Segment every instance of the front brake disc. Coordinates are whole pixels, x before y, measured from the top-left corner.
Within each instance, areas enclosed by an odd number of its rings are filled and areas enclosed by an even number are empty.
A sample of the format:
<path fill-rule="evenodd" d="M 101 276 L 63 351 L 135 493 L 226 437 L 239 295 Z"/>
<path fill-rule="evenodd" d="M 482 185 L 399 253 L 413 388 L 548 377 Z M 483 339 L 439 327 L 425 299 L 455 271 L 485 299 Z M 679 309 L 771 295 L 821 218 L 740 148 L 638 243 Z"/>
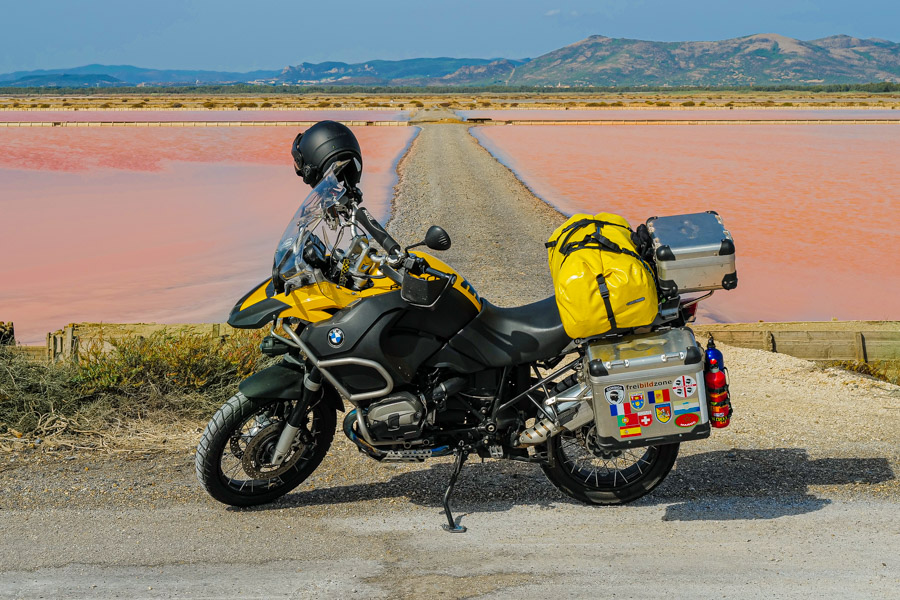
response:
<path fill-rule="evenodd" d="M 239 460 L 243 458 L 246 446 L 250 440 L 266 427 L 272 423 L 267 414 L 254 416 L 254 425 L 248 431 L 244 432 L 238 431 L 233 434 L 230 440 L 230 449 L 233 456 Z M 243 441 L 244 446 L 240 445 Z"/>
<path fill-rule="evenodd" d="M 255 434 L 243 451 L 241 459 L 243 469 L 246 474 L 256 479 L 272 479 L 280 476 L 291 470 L 302 456 L 302 445 L 294 444 L 290 453 L 280 465 L 275 465 L 270 462 L 281 434 L 284 422 L 272 422 Z"/>

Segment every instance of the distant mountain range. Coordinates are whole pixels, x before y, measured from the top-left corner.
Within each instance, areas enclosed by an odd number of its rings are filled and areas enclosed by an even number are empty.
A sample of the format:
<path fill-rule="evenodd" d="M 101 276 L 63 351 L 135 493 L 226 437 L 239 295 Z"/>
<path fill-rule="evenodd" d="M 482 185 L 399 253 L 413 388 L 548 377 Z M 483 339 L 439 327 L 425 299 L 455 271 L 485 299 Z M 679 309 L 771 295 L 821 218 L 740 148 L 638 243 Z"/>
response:
<path fill-rule="evenodd" d="M 230 72 L 199 70 L 177 70 L 151 69 L 125 65 L 106 65 L 93 64 L 75 68 L 25 71 L 19 71 L 0 75 L 0 86 L 52 86 L 65 85 L 54 82 L 61 81 L 60 76 L 83 77 L 85 82 L 78 85 L 95 85 L 101 81 L 91 81 L 91 77 L 101 76 L 113 81 L 108 85 L 165 85 L 170 84 L 179 85 L 225 83 L 241 83 L 259 79 L 267 79 L 277 77 L 281 71 L 273 70 L 263 70 L 247 72 Z"/>
<path fill-rule="evenodd" d="M 476 86 L 499 85 L 548 87 L 665 86 L 720 86 L 900 82 L 900 44 L 879 38 L 860 39 L 841 34 L 807 42 L 775 34 L 758 34 L 729 40 L 706 42 L 659 42 L 594 36 L 530 60 L 490 59 L 424 58 L 391 61 L 382 59 L 353 64 L 340 62 L 304 63 L 277 71 L 259 70 L 245 73 L 191 70 L 163 70 L 124 66 L 92 65 L 69 69 L 28 71 L 0 74 L 0 87 L 60 87 L 258 83 L 275 85 L 378 86 Z"/>
<path fill-rule="evenodd" d="M 640 86 L 722 86 L 835 83 L 857 83 L 881 81 L 900 82 L 900 44 L 880 39 L 860 39 L 841 35 L 810 41 L 804 41 L 773 34 L 759 34 L 745 37 L 713 42 L 652 42 L 595 36 L 541 56 L 517 69 L 510 82 L 514 85 L 553 85 L 559 83 L 577 86 Z"/>

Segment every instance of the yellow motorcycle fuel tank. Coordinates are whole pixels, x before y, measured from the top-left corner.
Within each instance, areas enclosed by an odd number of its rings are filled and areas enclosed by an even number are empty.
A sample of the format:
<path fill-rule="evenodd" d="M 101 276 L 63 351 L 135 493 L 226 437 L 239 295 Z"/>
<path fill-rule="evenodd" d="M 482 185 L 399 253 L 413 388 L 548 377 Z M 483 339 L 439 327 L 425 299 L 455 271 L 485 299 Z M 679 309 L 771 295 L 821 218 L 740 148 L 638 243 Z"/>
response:
<path fill-rule="evenodd" d="M 294 289 L 289 293 L 277 294 L 271 279 L 264 281 L 249 292 L 236 303 L 228 319 L 228 324 L 236 328 L 253 329 L 264 327 L 277 318 L 294 317 L 308 323 L 314 323 L 330 319 L 334 313 L 361 299 L 401 289 L 399 285 L 388 278 L 376 275 L 372 280 L 373 285 L 357 291 L 325 281 Z M 457 276 L 451 287 L 465 297 L 480 313 L 482 301 L 473 287 L 454 269 L 442 261 L 424 252 L 414 252 L 410 254 L 423 258 L 431 268 Z"/>

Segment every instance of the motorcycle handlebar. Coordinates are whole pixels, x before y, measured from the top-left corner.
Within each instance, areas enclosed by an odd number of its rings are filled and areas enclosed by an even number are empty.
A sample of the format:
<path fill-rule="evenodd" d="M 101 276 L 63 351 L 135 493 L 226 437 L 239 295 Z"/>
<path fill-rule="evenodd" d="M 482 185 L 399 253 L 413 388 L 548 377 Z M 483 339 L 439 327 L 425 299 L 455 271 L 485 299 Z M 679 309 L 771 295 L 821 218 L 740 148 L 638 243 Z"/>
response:
<path fill-rule="evenodd" d="M 433 276 L 440 279 L 450 280 L 451 285 L 454 281 L 456 276 L 453 274 L 444 272 L 434 269 L 430 267 L 423 268 L 423 273 L 429 275 Z"/>
<path fill-rule="evenodd" d="M 401 255 L 401 245 L 389 235 L 386 231 L 368 212 L 365 208 L 361 207 L 357 209 L 355 216 L 356 223 L 360 225 L 389 255 Z"/>

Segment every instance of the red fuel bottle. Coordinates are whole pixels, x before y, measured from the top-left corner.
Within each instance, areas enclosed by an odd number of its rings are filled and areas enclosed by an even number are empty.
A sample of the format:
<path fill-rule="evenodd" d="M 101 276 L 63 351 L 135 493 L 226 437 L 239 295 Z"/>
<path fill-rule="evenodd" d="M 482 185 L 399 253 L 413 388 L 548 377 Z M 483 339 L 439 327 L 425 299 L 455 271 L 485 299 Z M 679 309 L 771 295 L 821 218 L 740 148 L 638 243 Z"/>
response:
<path fill-rule="evenodd" d="M 726 428 L 730 423 L 732 410 L 726 375 L 719 367 L 718 360 L 714 358 L 709 361 L 705 374 L 705 380 L 708 399 L 711 426 L 717 428 Z"/>

